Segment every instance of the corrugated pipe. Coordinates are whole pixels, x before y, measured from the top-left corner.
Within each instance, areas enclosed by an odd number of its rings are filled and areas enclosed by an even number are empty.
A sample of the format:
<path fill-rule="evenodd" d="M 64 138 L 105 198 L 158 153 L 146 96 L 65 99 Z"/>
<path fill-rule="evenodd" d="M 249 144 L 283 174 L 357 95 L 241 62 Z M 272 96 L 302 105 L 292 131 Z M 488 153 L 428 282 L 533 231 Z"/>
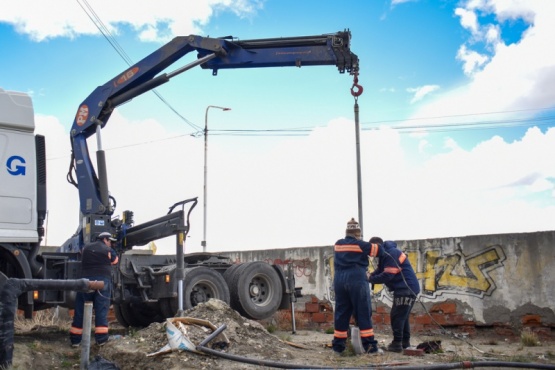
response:
<path fill-rule="evenodd" d="M 555 370 L 555 366 L 542 364 L 510 362 L 492 361 L 481 361 L 475 362 L 466 361 L 462 362 L 430 365 L 406 366 L 395 366 L 395 369 L 402 370 L 442 370 L 455 369 L 478 368 L 490 367 L 513 368 L 538 369 L 548 369 Z M 338 366 L 330 367 L 324 367 L 311 365 L 307 367 L 307 365 L 287 364 L 264 360 L 247 358 L 226 353 L 205 347 L 205 345 L 221 333 L 227 326 L 223 324 L 200 343 L 196 348 L 199 351 L 215 355 L 227 359 L 238 362 L 247 363 L 256 365 L 287 369 L 338 369 Z M 385 369 L 391 367 L 384 365 L 378 365 L 376 366 L 370 366 L 346 368 L 341 367 L 342 370 L 369 369 Z"/>
<path fill-rule="evenodd" d="M 16 315 L 18 298 L 22 293 L 33 290 L 68 290 L 85 291 L 102 289 L 105 282 L 99 281 L 90 281 L 87 279 L 65 280 L 18 279 L 12 278 L 6 280 L 0 292 L 0 369 L 4 369 L 10 367 L 13 359 L 14 339 L 14 320 Z"/>

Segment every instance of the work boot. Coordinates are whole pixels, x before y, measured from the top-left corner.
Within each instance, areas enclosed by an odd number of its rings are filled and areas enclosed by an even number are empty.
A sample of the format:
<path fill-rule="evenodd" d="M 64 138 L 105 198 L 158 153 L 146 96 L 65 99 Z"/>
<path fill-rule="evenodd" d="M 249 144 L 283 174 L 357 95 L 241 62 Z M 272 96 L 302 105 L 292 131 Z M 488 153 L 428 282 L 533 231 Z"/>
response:
<path fill-rule="evenodd" d="M 411 347 L 410 342 L 411 341 L 404 341 L 403 339 L 402 344 L 402 348 L 405 349 Z"/>
<path fill-rule="evenodd" d="M 383 350 L 377 347 L 379 346 L 376 345 L 372 345 L 374 346 L 370 346 L 370 347 L 366 352 L 367 354 L 372 355 L 381 355 L 383 354 Z"/>
<path fill-rule="evenodd" d="M 403 351 L 403 349 L 401 341 L 393 341 L 387 346 L 386 350 L 391 352 L 395 352 L 399 353 Z"/>

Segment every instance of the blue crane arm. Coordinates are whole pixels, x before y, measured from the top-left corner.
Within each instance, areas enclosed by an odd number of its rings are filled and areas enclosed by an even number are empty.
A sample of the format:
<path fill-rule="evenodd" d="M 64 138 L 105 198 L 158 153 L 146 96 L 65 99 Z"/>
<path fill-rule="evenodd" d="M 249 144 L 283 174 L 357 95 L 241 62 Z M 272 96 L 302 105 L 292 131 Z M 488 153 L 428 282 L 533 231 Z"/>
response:
<path fill-rule="evenodd" d="M 340 73 L 358 73 L 358 57 L 350 51 L 350 31 L 346 30 L 338 33 L 312 36 L 250 40 L 238 41 L 231 37 L 211 38 L 194 35 L 177 37 L 92 92 L 79 106 L 70 133 L 72 149 L 72 162 L 68 179 L 79 189 L 80 203 L 80 210 L 83 215 L 101 215 L 110 216 L 114 211 L 109 200 L 105 161 L 99 138 L 99 150 L 97 154 L 97 175 L 89 154 L 86 140 L 105 126 L 111 114 L 116 107 L 168 81 L 173 77 L 197 65 L 205 69 L 212 69 L 215 76 L 219 69 L 297 66 L 336 65 Z M 197 60 L 170 73 L 159 74 L 176 61 L 192 51 L 197 51 Z M 72 170 L 74 169 L 77 179 L 73 179 Z"/>
<path fill-rule="evenodd" d="M 305 66 L 336 65 L 340 73 L 358 71 L 358 57 L 350 51 L 350 31 L 337 32 L 339 33 L 313 36 L 259 39 L 227 42 L 225 46 L 227 53 L 205 63 L 200 66 L 204 69 L 213 69 L 213 74 L 217 74 L 218 69 L 243 68 L 276 67 L 294 66 L 299 67 Z M 199 51 L 199 56 L 207 55 L 205 51 Z"/>

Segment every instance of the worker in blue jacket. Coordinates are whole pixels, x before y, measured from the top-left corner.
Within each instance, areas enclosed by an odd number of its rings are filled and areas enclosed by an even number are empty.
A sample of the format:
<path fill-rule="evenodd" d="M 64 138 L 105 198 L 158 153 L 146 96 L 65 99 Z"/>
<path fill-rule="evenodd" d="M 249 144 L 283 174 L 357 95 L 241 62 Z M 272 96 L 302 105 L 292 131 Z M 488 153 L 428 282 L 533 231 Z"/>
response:
<path fill-rule="evenodd" d="M 83 331 L 84 307 L 86 301 L 91 301 L 93 305 L 95 320 L 95 339 L 97 344 L 101 346 L 107 342 L 109 337 L 108 314 L 111 302 L 112 282 L 112 267 L 118 263 L 119 259 L 117 253 L 112 247 L 112 242 L 116 241 L 109 232 L 102 232 L 97 236 L 96 241 L 85 245 L 81 253 L 81 277 L 93 281 L 104 281 L 104 287 L 100 290 L 88 292 L 77 292 L 75 303 L 74 315 L 70 331 L 70 339 L 72 347 L 79 347 L 81 343 Z"/>
<path fill-rule="evenodd" d="M 392 292 L 394 297 L 390 315 L 393 334 L 393 341 L 385 348 L 389 351 L 396 352 L 401 352 L 406 348 L 410 347 L 410 329 L 409 316 L 420 290 L 419 282 L 408 258 L 407 255 L 397 248 L 397 244 L 392 241 L 384 241 L 378 237 L 374 237 L 370 239 L 370 243 L 376 243 L 380 245 L 378 256 L 379 260 L 377 269 L 369 274 L 368 281 L 372 284 L 385 284 L 388 289 Z"/>
<path fill-rule="evenodd" d="M 347 225 L 345 238 L 337 241 L 334 247 L 334 285 L 335 299 L 334 322 L 334 337 L 332 341 L 332 347 L 335 353 L 341 354 L 345 350 L 350 320 L 353 315 L 360 330 L 361 343 L 366 353 L 373 354 L 383 353 L 378 347 L 374 335 L 371 316 L 372 316 L 370 289 L 366 274 L 368 269 L 369 263 L 368 257 L 375 257 L 378 252 L 378 245 L 361 240 L 361 230 L 357 221 L 352 218 Z"/>

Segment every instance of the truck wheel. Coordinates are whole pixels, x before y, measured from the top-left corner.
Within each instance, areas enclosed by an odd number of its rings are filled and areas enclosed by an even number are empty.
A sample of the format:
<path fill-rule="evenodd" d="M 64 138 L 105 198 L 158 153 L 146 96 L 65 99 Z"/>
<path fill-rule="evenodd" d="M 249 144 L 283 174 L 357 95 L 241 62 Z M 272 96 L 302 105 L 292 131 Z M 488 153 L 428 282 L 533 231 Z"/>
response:
<path fill-rule="evenodd" d="M 242 263 L 238 263 L 240 264 L 234 264 L 229 267 L 224 273 L 223 276 L 229 288 L 231 289 L 230 285 L 232 281 L 234 274 L 234 273 L 237 269 L 238 268 L 244 264 Z"/>
<path fill-rule="evenodd" d="M 272 266 L 267 263 L 260 261 L 245 263 L 232 272 L 230 289 L 231 307 L 238 311 L 242 315 L 250 319 L 259 320 L 265 319 L 271 316 L 279 309 L 281 302 L 283 290 L 279 276 Z"/>
<path fill-rule="evenodd" d="M 123 326 L 128 327 L 146 327 L 155 322 L 160 322 L 164 320 L 158 313 L 151 309 L 141 304 L 131 303 L 124 303 L 117 305 L 114 304 L 114 312 L 118 320 Z"/>
<path fill-rule="evenodd" d="M 222 275 L 218 272 L 207 267 L 200 266 L 191 268 L 185 269 L 183 288 L 183 309 L 186 310 L 194 307 L 201 303 L 207 302 L 210 298 L 219 299 L 229 305 L 230 295 L 229 289 Z M 171 317 L 177 313 L 178 309 L 178 297 L 169 299 L 171 311 L 164 309 L 165 315 Z M 166 315 L 171 312 L 171 315 Z"/>
<path fill-rule="evenodd" d="M 121 305 L 115 304 L 113 306 L 113 310 L 116 318 L 119 323 L 120 324 L 125 327 L 129 327 L 130 325 L 124 317 L 121 309 Z"/>

